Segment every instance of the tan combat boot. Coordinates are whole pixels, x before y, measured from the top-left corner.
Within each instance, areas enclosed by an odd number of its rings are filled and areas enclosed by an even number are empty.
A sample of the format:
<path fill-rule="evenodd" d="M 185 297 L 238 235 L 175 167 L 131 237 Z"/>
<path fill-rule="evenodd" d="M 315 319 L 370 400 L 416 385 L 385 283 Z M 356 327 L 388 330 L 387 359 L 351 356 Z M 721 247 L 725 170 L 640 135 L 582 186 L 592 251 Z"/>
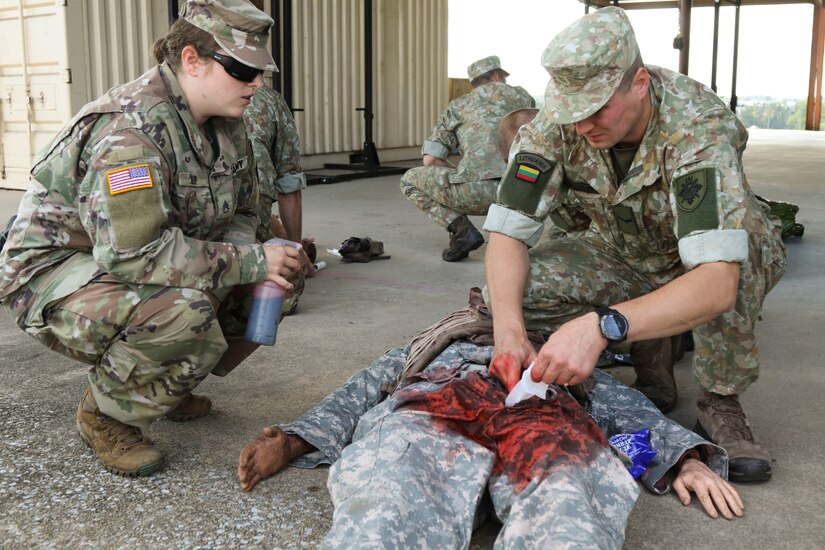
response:
<path fill-rule="evenodd" d="M 147 476 L 160 469 L 163 461 L 162 454 L 154 446 L 150 439 L 142 435 L 140 429 L 120 422 L 100 412 L 90 387 L 86 388 L 77 411 L 77 427 L 81 438 L 95 453 L 108 471 L 115 474 L 128 477 Z"/>
<path fill-rule="evenodd" d="M 634 365 L 634 369 L 637 377 L 632 387 L 638 390 L 651 400 L 663 413 L 668 413 L 675 407 L 678 395 L 673 370 L 674 363 L 672 351 L 673 339 L 669 337 L 653 340 L 634 342 L 631 348 L 631 355 Z"/>
<path fill-rule="evenodd" d="M 178 422 L 184 422 L 199 418 L 207 415 L 211 408 L 211 400 L 205 396 L 193 394 L 189 394 L 173 409 L 166 414 L 167 419 Z"/>
<path fill-rule="evenodd" d="M 764 444 L 755 438 L 739 402 L 737 395 L 722 395 L 703 391 L 697 401 L 697 423 L 695 431 L 709 440 L 726 449 L 729 457 L 729 479 L 734 482 L 743 481 L 765 481 L 770 479 L 772 473 L 771 458 Z"/>

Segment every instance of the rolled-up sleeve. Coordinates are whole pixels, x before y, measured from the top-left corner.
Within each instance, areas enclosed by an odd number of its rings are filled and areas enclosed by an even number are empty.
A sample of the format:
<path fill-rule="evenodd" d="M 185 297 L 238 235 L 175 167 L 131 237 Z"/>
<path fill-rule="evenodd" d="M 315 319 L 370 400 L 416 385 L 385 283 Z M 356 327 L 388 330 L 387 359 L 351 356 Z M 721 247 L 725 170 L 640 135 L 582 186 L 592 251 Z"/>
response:
<path fill-rule="evenodd" d="M 695 233 L 679 240 L 679 255 L 686 269 L 691 270 L 701 264 L 721 261 L 742 263 L 748 259 L 748 236 L 746 230 L 721 230 Z"/>
<path fill-rule="evenodd" d="M 544 228 L 544 224 L 516 211 L 509 209 L 497 204 L 492 204 L 489 210 L 483 227 L 484 231 L 500 233 L 522 241 L 529 247 L 534 246 L 540 238 Z"/>

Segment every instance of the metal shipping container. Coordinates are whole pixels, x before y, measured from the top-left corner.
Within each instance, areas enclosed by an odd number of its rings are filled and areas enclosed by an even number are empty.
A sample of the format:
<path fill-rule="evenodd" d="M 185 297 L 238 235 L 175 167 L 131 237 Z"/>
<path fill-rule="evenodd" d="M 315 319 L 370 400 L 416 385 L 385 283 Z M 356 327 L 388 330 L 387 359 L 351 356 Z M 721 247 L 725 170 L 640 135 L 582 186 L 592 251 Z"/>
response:
<path fill-rule="evenodd" d="M 0 0 L 0 188 L 25 189 L 33 157 L 84 104 L 98 97 L 112 86 L 134 79 L 154 64 L 151 52 L 153 41 L 168 30 L 168 0 Z M 328 158 L 362 149 L 364 138 L 364 117 L 357 109 L 364 106 L 364 0 L 294 0 L 292 5 L 294 86 L 292 107 L 304 109 L 294 114 L 302 137 L 306 167 L 320 166 Z M 447 62 L 447 0 L 375 0 L 373 19 L 374 140 L 379 151 L 412 151 L 422 143 L 448 99 Z M 263 1 L 264 10 L 271 12 L 272 0 Z"/>

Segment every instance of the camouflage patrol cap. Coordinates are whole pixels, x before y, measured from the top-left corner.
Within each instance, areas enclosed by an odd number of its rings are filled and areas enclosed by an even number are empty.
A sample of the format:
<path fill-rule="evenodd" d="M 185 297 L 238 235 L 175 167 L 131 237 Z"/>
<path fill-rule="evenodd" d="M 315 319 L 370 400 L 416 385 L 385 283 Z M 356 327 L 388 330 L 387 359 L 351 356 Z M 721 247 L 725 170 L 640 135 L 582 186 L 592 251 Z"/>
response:
<path fill-rule="evenodd" d="M 618 88 L 625 73 L 640 55 L 634 32 L 624 10 L 614 7 L 606 7 L 581 18 L 563 30 L 552 40 L 543 53 L 542 64 L 551 77 L 545 92 L 545 106 L 555 123 L 566 124 L 583 120 L 595 113 L 610 99 Z"/>
<path fill-rule="evenodd" d="M 502 70 L 507 77 L 509 74 L 501 68 L 500 60 L 498 56 L 489 56 L 472 63 L 467 69 L 469 78 L 472 81 L 486 73 L 496 69 Z"/>
<path fill-rule="evenodd" d="M 211 34 L 223 50 L 232 57 L 246 65 L 263 70 L 278 71 L 277 67 L 267 46 L 270 29 L 274 24 L 273 19 L 258 9 L 248 0 L 186 0 L 180 11 L 180 16 L 186 21 Z"/>

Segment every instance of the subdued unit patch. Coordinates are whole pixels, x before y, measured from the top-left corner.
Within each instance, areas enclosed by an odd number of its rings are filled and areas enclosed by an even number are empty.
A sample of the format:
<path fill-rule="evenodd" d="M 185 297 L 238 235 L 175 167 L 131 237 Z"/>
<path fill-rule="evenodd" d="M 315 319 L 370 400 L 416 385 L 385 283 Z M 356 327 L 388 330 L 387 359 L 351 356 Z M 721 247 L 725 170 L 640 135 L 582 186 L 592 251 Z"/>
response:
<path fill-rule="evenodd" d="M 718 214 L 716 190 L 717 170 L 711 167 L 696 169 L 674 180 L 678 217 L 678 238 L 681 238 L 697 230 L 712 230 L 718 227 Z"/>
<path fill-rule="evenodd" d="M 619 204 L 621 205 L 613 205 L 612 210 L 618 226 L 621 231 L 626 234 L 639 235 L 640 231 L 634 215 L 633 209 L 629 206 Z"/>
<path fill-rule="evenodd" d="M 510 164 L 507 172 L 501 182 L 499 192 L 499 201 L 504 206 L 530 214 L 535 214 L 541 196 L 555 168 L 555 163 L 535 154 L 525 153 L 518 153 Z"/>

